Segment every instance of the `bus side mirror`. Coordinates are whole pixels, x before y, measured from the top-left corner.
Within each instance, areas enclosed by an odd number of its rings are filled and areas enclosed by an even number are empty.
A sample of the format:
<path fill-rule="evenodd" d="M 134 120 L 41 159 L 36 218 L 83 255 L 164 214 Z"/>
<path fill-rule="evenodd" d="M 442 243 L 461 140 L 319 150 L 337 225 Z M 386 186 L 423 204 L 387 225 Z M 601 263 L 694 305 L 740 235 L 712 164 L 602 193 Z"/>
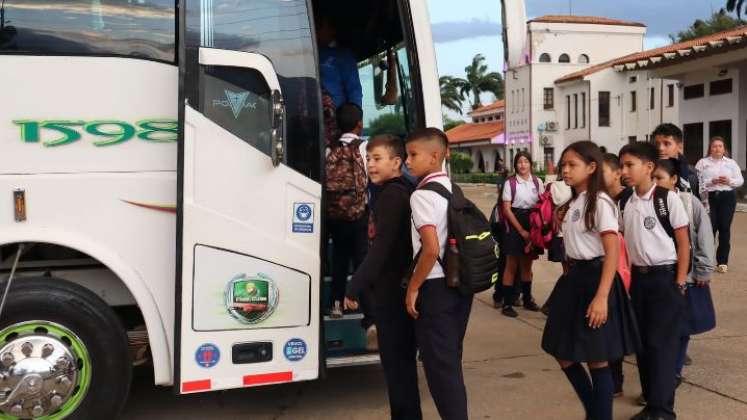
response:
<path fill-rule="evenodd" d="M 272 106 L 272 135 L 271 154 L 273 166 L 277 167 L 280 163 L 284 161 L 285 139 L 285 114 L 286 110 L 281 92 L 278 90 L 273 90 L 271 94 Z"/>

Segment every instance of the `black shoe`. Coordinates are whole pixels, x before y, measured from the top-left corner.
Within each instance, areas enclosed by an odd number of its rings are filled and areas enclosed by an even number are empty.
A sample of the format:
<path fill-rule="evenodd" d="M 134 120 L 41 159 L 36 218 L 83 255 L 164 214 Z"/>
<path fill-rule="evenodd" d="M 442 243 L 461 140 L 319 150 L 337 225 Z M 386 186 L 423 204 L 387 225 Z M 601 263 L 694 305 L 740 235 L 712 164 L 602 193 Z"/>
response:
<path fill-rule="evenodd" d="M 533 299 L 529 299 L 531 300 L 524 301 L 523 305 L 524 309 L 525 309 L 532 312 L 539 312 L 540 308 Z"/>
<path fill-rule="evenodd" d="M 504 305 L 501 312 L 505 316 L 512 318 L 518 318 L 518 314 L 511 305 Z"/>
<path fill-rule="evenodd" d="M 549 316 L 550 310 L 550 308 L 546 302 L 540 309 L 540 311 L 543 315 L 548 316 Z"/>
<path fill-rule="evenodd" d="M 684 365 L 687 366 L 691 366 L 693 362 L 689 355 L 687 355 L 685 356 Z"/>
<path fill-rule="evenodd" d="M 679 375 L 676 375 L 675 380 L 675 391 L 681 385 L 683 381 L 683 377 Z"/>
<path fill-rule="evenodd" d="M 646 409 L 645 408 L 642 410 L 637 414 L 630 418 L 630 420 L 647 420 L 651 419 L 651 417 Z"/>

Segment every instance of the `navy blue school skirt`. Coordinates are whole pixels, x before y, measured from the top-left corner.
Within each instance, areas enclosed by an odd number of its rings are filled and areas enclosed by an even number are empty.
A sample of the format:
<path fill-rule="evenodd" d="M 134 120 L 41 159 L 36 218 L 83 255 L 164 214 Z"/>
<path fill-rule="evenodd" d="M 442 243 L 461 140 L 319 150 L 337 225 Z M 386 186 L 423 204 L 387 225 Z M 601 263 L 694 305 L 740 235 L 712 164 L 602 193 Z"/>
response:
<path fill-rule="evenodd" d="M 532 256 L 541 255 L 544 251 L 536 249 L 527 253 L 525 247 L 526 247 L 526 243 L 519 233 L 508 220 L 507 222 L 508 230 L 505 236 L 503 246 L 501 250 L 505 256 Z M 526 231 L 530 231 L 530 220 L 529 222 L 530 209 L 512 208 L 512 212 L 517 219 L 519 223 Z"/>
<path fill-rule="evenodd" d="M 568 275 L 561 277 L 553 290 L 550 310 L 543 334 L 542 343 L 543 350 L 557 359 L 575 362 L 600 362 L 616 360 L 637 352 L 640 348 L 640 337 L 631 303 L 620 278 L 616 276 L 610 291 L 608 303 L 608 320 L 602 327 L 595 329 L 589 328 L 586 312 L 597 291 L 602 271 L 602 259 L 585 262 L 579 262 L 571 266 Z"/>

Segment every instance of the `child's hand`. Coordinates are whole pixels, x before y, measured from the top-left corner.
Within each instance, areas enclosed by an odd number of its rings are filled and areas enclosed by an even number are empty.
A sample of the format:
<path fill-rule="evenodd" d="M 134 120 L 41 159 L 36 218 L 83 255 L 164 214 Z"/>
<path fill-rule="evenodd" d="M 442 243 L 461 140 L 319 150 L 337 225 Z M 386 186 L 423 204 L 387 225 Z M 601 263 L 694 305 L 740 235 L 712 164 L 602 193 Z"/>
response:
<path fill-rule="evenodd" d="M 589 327 L 595 329 L 599 328 L 604 325 L 607 321 L 608 313 L 608 305 L 607 298 L 598 296 L 595 296 L 587 310 L 586 317 L 589 323 L 588 322 Z"/>
<path fill-rule="evenodd" d="M 359 305 L 357 301 L 350 299 L 346 296 L 344 299 L 344 309 L 347 310 L 352 310 L 354 311 L 358 309 Z"/>
<path fill-rule="evenodd" d="M 530 235 L 528 231 L 524 230 L 523 229 L 520 233 L 521 237 L 526 241 L 528 242 L 530 238 Z"/>
<path fill-rule="evenodd" d="M 419 314 L 416 308 L 416 304 L 419 293 L 419 290 L 414 288 L 408 287 L 406 297 L 406 308 L 408 313 L 413 319 L 417 319 Z"/>

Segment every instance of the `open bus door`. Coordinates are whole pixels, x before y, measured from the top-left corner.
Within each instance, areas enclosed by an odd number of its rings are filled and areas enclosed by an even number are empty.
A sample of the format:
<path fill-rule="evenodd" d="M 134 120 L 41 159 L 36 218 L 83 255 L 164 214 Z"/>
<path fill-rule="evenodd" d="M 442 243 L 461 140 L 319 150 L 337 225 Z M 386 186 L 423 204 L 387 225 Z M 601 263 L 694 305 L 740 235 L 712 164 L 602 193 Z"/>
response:
<path fill-rule="evenodd" d="M 319 278 L 320 274 L 321 184 L 287 166 L 285 152 L 287 92 L 283 92 L 275 65 L 266 55 L 239 50 L 246 46 L 239 42 L 217 42 L 221 29 L 214 19 L 221 9 L 232 8 L 234 20 L 253 20 L 250 14 L 256 7 L 239 8 L 236 1 L 208 0 L 181 1 L 179 62 L 180 80 L 178 179 L 177 259 L 174 382 L 180 393 L 185 393 L 315 379 L 319 376 L 320 354 Z"/>

